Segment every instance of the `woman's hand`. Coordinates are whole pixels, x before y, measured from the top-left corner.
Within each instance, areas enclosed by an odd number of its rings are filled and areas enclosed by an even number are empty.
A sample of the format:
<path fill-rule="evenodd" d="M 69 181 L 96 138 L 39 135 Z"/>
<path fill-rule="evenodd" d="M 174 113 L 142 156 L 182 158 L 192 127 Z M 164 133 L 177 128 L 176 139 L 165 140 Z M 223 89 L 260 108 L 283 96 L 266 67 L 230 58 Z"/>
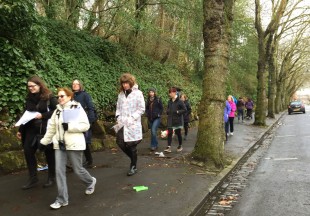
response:
<path fill-rule="evenodd" d="M 42 118 L 42 114 L 40 113 L 38 113 L 35 118 L 37 119 L 41 119 Z"/>
<path fill-rule="evenodd" d="M 19 140 L 21 140 L 22 137 L 20 132 L 16 132 L 18 133 L 16 135 Z"/>

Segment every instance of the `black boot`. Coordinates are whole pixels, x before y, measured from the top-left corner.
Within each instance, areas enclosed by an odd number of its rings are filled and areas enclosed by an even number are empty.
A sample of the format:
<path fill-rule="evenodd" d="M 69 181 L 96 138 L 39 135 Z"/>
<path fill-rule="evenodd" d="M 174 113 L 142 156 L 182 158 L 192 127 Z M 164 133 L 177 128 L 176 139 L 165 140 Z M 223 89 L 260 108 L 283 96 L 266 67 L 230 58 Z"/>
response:
<path fill-rule="evenodd" d="M 47 188 L 53 186 L 55 183 L 55 177 L 51 177 L 49 176 L 46 183 L 43 185 L 43 188 Z"/>
<path fill-rule="evenodd" d="M 27 182 L 23 187 L 22 185 L 22 189 L 25 190 L 32 188 L 36 186 L 38 182 L 38 180 L 37 176 L 32 176 L 34 177 L 30 177 Z"/>
<path fill-rule="evenodd" d="M 131 166 L 130 170 L 127 172 L 127 176 L 131 176 L 137 173 L 137 169 L 136 166 Z"/>

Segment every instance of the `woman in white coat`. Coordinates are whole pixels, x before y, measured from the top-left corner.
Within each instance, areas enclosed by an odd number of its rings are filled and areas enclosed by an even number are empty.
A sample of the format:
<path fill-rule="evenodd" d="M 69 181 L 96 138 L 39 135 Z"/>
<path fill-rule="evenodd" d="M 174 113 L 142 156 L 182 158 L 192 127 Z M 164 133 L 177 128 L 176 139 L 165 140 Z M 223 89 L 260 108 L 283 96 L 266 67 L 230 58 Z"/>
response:
<path fill-rule="evenodd" d="M 45 135 L 41 140 L 41 149 L 46 145 L 52 142 L 55 150 L 56 174 L 56 179 L 58 190 L 58 195 L 55 202 L 49 206 L 54 209 L 69 205 L 68 204 L 68 191 L 66 179 L 66 170 L 67 158 L 69 157 L 75 174 L 80 178 L 86 186 L 85 194 L 92 194 L 94 191 L 96 182 L 96 178 L 92 177 L 86 169 L 82 166 L 83 152 L 86 147 L 86 145 L 83 132 L 87 131 L 90 126 L 87 115 L 84 110 L 78 102 L 72 100 L 73 96 L 73 92 L 67 88 L 59 88 L 57 92 L 58 101 L 59 103 L 51 118 Z"/>
<path fill-rule="evenodd" d="M 126 175 L 130 176 L 134 175 L 137 171 L 137 151 L 136 147 L 142 140 L 142 131 L 141 116 L 145 110 L 145 103 L 143 93 L 139 90 L 135 80 L 134 76 L 128 73 L 123 73 L 119 79 L 120 85 L 120 92 L 118 96 L 116 111 L 117 127 L 115 127 L 117 133 L 116 138 L 116 142 L 125 154 L 129 157 L 131 161 L 130 165 L 130 169 Z"/>

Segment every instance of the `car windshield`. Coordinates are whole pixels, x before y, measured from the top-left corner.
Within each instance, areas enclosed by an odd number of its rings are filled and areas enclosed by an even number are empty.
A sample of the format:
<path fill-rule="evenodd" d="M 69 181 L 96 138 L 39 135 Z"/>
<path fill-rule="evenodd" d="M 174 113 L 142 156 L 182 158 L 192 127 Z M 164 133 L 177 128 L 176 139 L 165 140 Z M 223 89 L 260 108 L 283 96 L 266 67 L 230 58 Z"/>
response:
<path fill-rule="evenodd" d="M 299 101 L 295 101 L 290 103 L 292 104 L 290 105 L 301 105 L 301 102 Z"/>

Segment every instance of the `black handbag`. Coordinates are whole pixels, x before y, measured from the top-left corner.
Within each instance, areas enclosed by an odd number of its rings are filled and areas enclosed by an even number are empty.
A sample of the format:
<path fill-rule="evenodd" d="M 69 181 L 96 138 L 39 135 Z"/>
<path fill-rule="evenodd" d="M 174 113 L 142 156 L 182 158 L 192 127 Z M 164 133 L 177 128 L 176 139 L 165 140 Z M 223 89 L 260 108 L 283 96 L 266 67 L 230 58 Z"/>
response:
<path fill-rule="evenodd" d="M 40 141 L 44 136 L 45 135 L 37 134 L 39 135 L 35 135 L 31 144 L 31 147 L 34 148 L 38 148 L 39 144 L 40 146 Z"/>
<path fill-rule="evenodd" d="M 32 139 L 31 147 L 36 149 L 38 148 L 40 144 L 40 140 L 45 136 L 41 134 L 42 132 L 42 122 L 41 120 L 40 129 L 40 133 L 34 136 L 33 141 Z"/>

